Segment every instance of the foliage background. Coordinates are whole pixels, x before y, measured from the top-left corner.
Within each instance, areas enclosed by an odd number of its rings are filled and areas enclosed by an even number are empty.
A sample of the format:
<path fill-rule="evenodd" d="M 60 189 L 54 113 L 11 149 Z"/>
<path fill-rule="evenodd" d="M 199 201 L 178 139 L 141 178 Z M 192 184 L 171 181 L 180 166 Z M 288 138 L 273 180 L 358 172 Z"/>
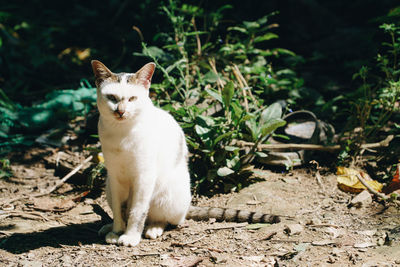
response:
<path fill-rule="evenodd" d="M 308 109 L 314 111 L 318 117 L 333 124 L 340 131 L 349 130 L 348 118 L 358 106 L 371 106 L 371 113 L 356 114 L 349 129 L 359 126 L 355 121 L 364 115 L 366 124 L 372 124 L 376 94 L 364 99 L 360 94 L 368 88 L 387 86 L 390 82 L 380 74 L 383 68 L 376 64 L 377 53 L 393 53 L 396 49 L 380 45 L 385 42 L 390 42 L 390 36 L 378 27 L 384 23 L 397 23 L 400 17 L 400 6 L 396 0 L 357 0 L 353 1 L 335 0 L 303 0 L 241 1 L 237 0 L 201 1 L 170 1 L 140 0 L 80 1 L 16 0 L 0 2 L 0 136 L 1 140 L 0 151 L 9 144 L 20 143 L 30 144 L 26 136 L 56 123 L 55 119 L 60 118 L 62 124 L 80 114 L 86 115 L 91 110 L 94 99 L 90 92 L 93 82 L 90 60 L 99 59 L 114 71 L 135 71 L 151 59 L 141 45 L 143 41 L 149 47 L 164 47 L 179 27 L 172 19 L 182 16 L 190 25 L 190 16 L 195 17 L 197 29 L 208 33 L 198 33 L 203 45 L 209 43 L 211 48 L 204 51 L 203 57 L 195 57 L 195 43 L 186 42 L 185 48 L 192 63 L 190 67 L 181 67 L 192 77 L 186 80 L 186 94 L 192 89 L 205 87 L 206 62 L 210 58 L 215 58 L 218 69 L 225 71 L 224 78 L 228 82 L 234 79 L 226 67 L 232 63 L 238 64 L 239 68 L 251 82 L 251 86 L 260 91 L 257 96 L 261 101 L 250 110 L 254 122 L 243 124 L 238 117 L 238 121 L 202 121 L 215 136 L 211 138 L 209 132 L 199 135 L 198 110 L 178 109 L 170 110 L 194 127 L 189 129 L 189 137 L 198 135 L 193 141 L 206 146 L 206 139 L 215 138 L 219 135 L 246 138 L 241 131 L 232 134 L 231 127 L 246 128 L 256 128 L 259 121 L 253 114 L 261 114 L 261 108 L 281 99 L 288 101 L 290 109 Z M 268 17 L 268 33 L 279 36 L 254 46 L 248 24 L 275 13 Z M 231 35 L 230 27 L 244 27 L 248 30 L 242 37 L 244 46 L 248 48 L 243 55 L 235 54 L 233 50 L 225 56 L 219 49 L 229 40 L 240 43 L 239 35 Z M 262 70 L 267 77 L 263 80 L 262 73 L 244 72 L 246 66 L 258 67 L 254 51 L 271 51 L 277 48 L 282 48 L 289 52 L 268 57 L 268 64 Z M 227 116 L 236 116 L 235 103 L 240 103 L 239 96 L 232 94 L 228 100 L 220 101 L 223 105 Z M 179 61 L 179 48 L 174 47 L 160 64 L 165 68 L 170 64 Z M 165 86 L 173 87 L 159 68 L 153 79 L 156 89 Z M 358 72 L 364 65 L 369 67 L 372 79 L 353 79 L 353 74 Z M 277 87 L 264 85 L 270 74 L 282 82 Z M 170 9 L 176 4 L 176 15 L 167 15 L 164 6 Z M 229 161 L 237 161 L 236 151 L 229 151 Z M 201 147 L 205 151 L 222 149 L 223 144 L 218 148 L 213 144 L 212 148 Z M 70 102 L 63 106 L 72 96 L 79 105 L 74 105 Z M 396 67 L 388 72 L 396 73 L 390 78 L 397 79 Z M 262 28 L 255 30 L 254 34 L 264 33 Z M 47 125 L 37 124 L 45 118 Z"/>
<path fill-rule="evenodd" d="M 111 1 L 53 1 L 39 0 L 27 1 L 18 0 L 14 1 L 1 1 L 0 8 L 1 37 L 0 56 L 1 87 L 11 99 L 23 104 L 29 104 L 55 89 L 76 88 L 80 79 L 84 77 L 91 78 L 90 59 L 101 59 L 113 69 L 120 70 L 138 69 L 147 59 L 136 57 L 131 53 L 141 51 L 141 36 L 131 28 L 135 26 L 139 28 L 146 43 L 151 44 L 158 42 L 152 38 L 158 33 L 170 31 L 168 19 L 160 10 L 163 1 L 146 0 L 140 1 L 115 0 Z M 388 0 L 378 1 L 369 0 L 343 1 L 292 0 L 274 1 L 186 1 L 186 3 L 200 6 L 209 12 L 229 3 L 234 8 L 225 10 L 222 25 L 235 25 L 245 20 L 253 21 L 274 11 L 280 11 L 273 19 L 280 26 L 273 30 L 281 37 L 267 46 L 283 47 L 293 51 L 304 58 L 304 63 L 298 67 L 300 76 L 304 77 L 307 86 L 328 98 L 350 89 L 351 74 L 357 72 L 362 65 L 372 61 L 383 37 L 378 28 L 382 21 L 395 21 L 400 15 L 392 10 L 397 6 L 397 2 Z"/>

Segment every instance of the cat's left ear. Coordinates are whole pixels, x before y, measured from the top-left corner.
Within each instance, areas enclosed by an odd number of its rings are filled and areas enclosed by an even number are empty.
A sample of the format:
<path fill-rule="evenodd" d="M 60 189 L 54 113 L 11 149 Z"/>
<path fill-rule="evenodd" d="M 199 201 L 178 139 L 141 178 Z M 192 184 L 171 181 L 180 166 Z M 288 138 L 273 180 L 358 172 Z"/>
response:
<path fill-rule="evenodd" d="M 136 72 L 136 75 L 137 83 L 143 86 L 144 86 L 145 89 L 150 89 L 151 79 L 155 70 L 155 63 L 151 63 L 153 62 L 149 63 L 148 63 L 142 67 L 139 71 Z"/>

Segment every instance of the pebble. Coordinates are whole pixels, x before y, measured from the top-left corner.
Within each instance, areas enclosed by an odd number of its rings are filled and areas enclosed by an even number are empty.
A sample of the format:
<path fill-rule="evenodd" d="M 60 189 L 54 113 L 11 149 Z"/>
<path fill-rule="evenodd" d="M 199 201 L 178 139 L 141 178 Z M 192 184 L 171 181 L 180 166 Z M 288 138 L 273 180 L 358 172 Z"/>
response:
<path fill-rule="evenodd" d="M 372 198 L 370 193 L 366 190 L 363 191 L 357 195 L 351 200 L 350 205 L 356 207 L 356 208 L 360 208 L 364 206 L 364 207 L 367 206 L 372 203 Z"/>
<path fill-rule="evenodd" d="M 291 236 L 292 235 L 296 235 L 301 233 L 304 229 L 304 227 L 302 225 L 298 224 L 288 224 L 290 225 L 285 225 L 284 231 L 289 235 Z"/>

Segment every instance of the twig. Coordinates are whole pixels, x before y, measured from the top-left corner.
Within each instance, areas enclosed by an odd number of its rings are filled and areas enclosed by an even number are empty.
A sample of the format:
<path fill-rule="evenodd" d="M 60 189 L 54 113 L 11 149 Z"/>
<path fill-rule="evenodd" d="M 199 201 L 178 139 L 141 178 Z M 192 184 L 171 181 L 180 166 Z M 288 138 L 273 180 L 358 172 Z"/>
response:
<path fill-rule="evenodd" d="M 176 243 L 171 243 L 170 247 L 171 246 L 176 247 L 186 247 L 184 246 L 195 248 L 205 248 L 203 247 L 197 246 L 192 244 L 178 243 L 174 242 Z M 215 248 L 211 248 L 207 247 L 204 249 L 208 249 L 208 250 L 220 253 L 225 252 L 223 251 Z"/>
<path fill-rule="evenodd" d="M 386 194 L 380 193 L 375 190 L 369 185 L 368 184 L 364 179 L 365 178 L 362 178 L 360 174 L 358 174 L 356 175 L 359 180 L 368 190 L 370 192 L 378 197 L 384 199 L 382 200 L 386 201 L 390 198 L 385 195 Z"/>
<path fill-rule="evenodd" d="M 244 90 L 248 90 L 249 92 L 249 94 L 255 104 L 256 103 L 258 106 L 258 101 L 256 99 L 253 95 L 250 89 L 251 89 L 248 85 L 247 81 L 246 80 L 243 76 L 238 67 L 235 63 L 234 65 L 234 69 L 235 68 L 239 77 L 242 81 L 244 85 Z"/>
<path fill-rule="evenodd" d="M 247 226 L 249 224 L 246 222 L 242 223 L 239 223 L 231 225 L 225 226 L 227 225 L 223 226 L 212 227 L 205 229 L 208 230 L 221 230 L 235 228 L 239 228 Z"/>
<path fill-rule="evenodd" d="M 325 191 L 324 185 L 323 185 L 321 176 L 319 171 L 320 169 L 319 163 L 315 160 L 311 160 L 310 162 L 311 164 L 315 164 L 316 166 L 316 171 L 315 176 L 317 180 L 317 182 L 323 191 Z"/>
<path fill-rule="evenodd" d="M 216 63 L 214 58 L 210 58 L 209 61 L 209 63 L 213 72 L 217 75 L 217 80 L 218 90 L 220 94 L 221 92 L 221 91 L 225 84 L 226 83 L 222 80 L 221 79 L 216 68 Z"/>
<path fill-rule="evenodd" d="M 144 42 L 144 37 L 140 29 L 136 26 L 132 26 L 132 29 L 135 30 L 138 34 L 141 40 L 141 42 Z"/>
<path fill-rule="evenodd" d="M 247 94 L 245 88 L 245 87 L 242 80 L 239 75 L 236 64 L 234 65 L 233 71 L 234 75 L 238 81 L 239 83 L 239 85 L 242 89 L 242 93 L 243 95 L 245 108 L 246 112 L 249 112 L 248 102 L 247 98 Z"/>
<path fill-rule="evenodd" d="M 331 224 L 311 224 L 306 226 L 309 227 L 322 228 L 325 227 L 340 228 L 339 226 Z"/>
<path fill-rule="evenodd" d="M 191 244 L 195 243 L 199 241 L 205 237 L 207 236 L 205 235 L 201 236 L 201 237 L 194 240 L 183 243 L 185 245 Z"/>
<path fill-rule="evenodd" d="M 195 17 L 193 17 L 192 20 L 192 22 L 194 29 L 196 33 L 195 38 L 196 36 L 197 48 L 197 55 L 200 56 L 201 56 L 202 53 L 201 48 L 201 41 L 197 32 L 198 31 L 197 28 L 195 20 Z"/>
<path fill-rule="evenodd" d="M 278 232 L 274 231 L 269 233 L 263 238 L 258 240 L 261 241 L 269 240 L 277 234 L 277 233 Z"/>
<path fill-rule="evenodd" d="M 60 180 L 51 188 L 50 189 L 45 191 L 45 192 L 28 195 L 17 197 L 7 201 L 3 202 L 0 206 L 4 206 L 3 205 L 12 203 L 16 201 L 32 197 L 39 197 L 50 194 L 61 186 L 71 177 L 81 169 L 84 165 L 90 161 L 93 157 L 91 154 L 88 158 L 87 158 L 80 164 L 76 167 Z"/>
<path fill-rule="evenodd" d="M 257 147 L 261 149 L 270 150 L 313 150 L 331 152 L 335 152 L 340 151 L 341 148 L 340 145 L 327 146 L 312 144 L 296 144 L 290 143 L 286 144 L 281 143 L 277 144 L 259 144 Z M 393 135 L 389 135 L 386 139 L 376 143 L 362 144 L 360 148 L 372 148 L 385 147 L 389 146 L 390 141 L 395 137 Z M 232 144 L 240 146 L 242 147 L 253 146 L 256 144 L 254 143 L 240 140 L 235 140 Z"/>
<path fill-rule="evenodd" d="M 287 240 L 275 239 L 271 239 L 273 240 L 269 240 L 270 242 L 279 243 L 299 243 L 300 241 L 298 240 Z M 312 242 L 301 241 L 302 243 L 310 243 Z"/>
<path fill-rule="evenodd" d="M 8 215 L 7 213 L 7 217 L 20 217 L 25 219 L 36 220 L 37 220 L 38 217 L 41 217 L 43 220 L 48 221 L 50 220 L 45 216 L 42 214 L 36 212 L 22 211 L 10 211 Z"/>
<path fill-rule="evenodd" d="M 141 257 L 156 256 L 160 256 L 160 253 L 144 253 L 140 254 L 133 254 L 129 256 L 136 257 Z"/>

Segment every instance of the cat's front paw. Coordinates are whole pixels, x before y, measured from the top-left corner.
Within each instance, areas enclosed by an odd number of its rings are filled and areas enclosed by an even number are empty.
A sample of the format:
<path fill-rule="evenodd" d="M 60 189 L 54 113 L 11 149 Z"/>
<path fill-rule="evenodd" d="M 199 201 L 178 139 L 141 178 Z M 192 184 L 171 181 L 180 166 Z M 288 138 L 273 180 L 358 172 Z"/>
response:
<path fill-rule="evenodd" d="M 141 234 L 135 233 L 137 234 L 124 234 L 120 236 L 118 240 L 118 244 L 121 245 L 132 247 L 138 245 L 141 239 Z"/>
<path fill-rule="evenodd" d="M 119 236 L 113 232 L 112 231 L 108 233 L 105 238 L 106 243 L 111 244 L 117 244 L 119 239 Z"/>

